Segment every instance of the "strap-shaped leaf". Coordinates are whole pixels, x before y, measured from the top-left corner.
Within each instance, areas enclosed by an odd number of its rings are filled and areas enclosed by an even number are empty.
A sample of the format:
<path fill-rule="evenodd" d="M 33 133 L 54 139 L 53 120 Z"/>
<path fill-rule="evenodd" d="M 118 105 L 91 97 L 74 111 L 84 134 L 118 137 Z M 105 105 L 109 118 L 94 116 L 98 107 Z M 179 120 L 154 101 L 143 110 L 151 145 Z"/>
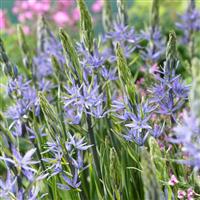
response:
<path fill-rule="evenodd" d="M 54 140 L 56 139 L 56 135 L 54 134 L 60 134 L 61 137 L 64 132 L 62 127 L 62 123 L 61 123 L 57 114 L 52 105 L 50 105 L 50 104 L 42 92 L 39 92 L 40 105 L 44 115 L 47 125 L 49 132 L 51 136 Z"/>
<path fill-rule="evenodd" d="M 161 197 L 161 193 L 160 186 L 157 179 L 156 175 L 155 168 L 152 162 L 151 157 L 148 151 L 144 148 L 142 149 L 141 150 L 141 165 L 143 169 L 142 172 L 142 176 L 144 187 L 145 196 L 145 200 L 158 200 L 162 199 Z"/>
<path fill-rule="evenodd" d="M 103 13 L 102 18 L 103 26 L 105 31 L 108 32 L 111 30 L 112 26 L 112 10 L 110 2 L 110 0 L 104 0 L 103 5 Z"/>
<path fill-rule="evenodd" d="M 126 7 L 126 1 L 124 0 L 117 0 L 118 17 L 119 22 L 126 26 L 128 25 L 128 17 Z"/>
<path fill-rule="evenodd" d="M 84 42 L 88 49 L 91 53 L 93 52 L 93 48 L 94 32 L 92 20 L 92 18 L 89 12 L 84 0 L 77 0 L 78 6 L 79 6 L 80 14 L 80 36 L 82 41 Z"/>
<path fill-rule="evenodd" d="M 24 66 L 28 67 L 30 70 L 32 66 L 32 61 L 30 49 L 27 43 L 23 30 L 21 26 L 18 26 L 18 38 L 19 44 L 23 58 L 23 60 Z"/>
<path fill-rule="evenodd" d="M 76 79 L 80 81 L 81 82 L 82 82 L 81 79 L 82 81 L 82 76 L 80 64 L 79 60 L 78 55 L 74 47 L 73 41 L 67 33 L 62 29 L 60 29 L 60 36 L 62 43 L 63 48 L 65 53 L 67 54 L 66 56 L 66 60 L 69 60 L 68 65 L 67 65 L 68 67 L 71 62 L 73 69 L 74 74 L 75 72 L 76 78 Z M 69 68 L 68 70 L 70 70 Z"/>
<path fill-rule="evenodd" d="M 135 84 L 132 77 L 130 70 L 128 67 L 126 60 L 124 56 L 123 51 L 121 48 L 119 42 L 116 47 L 117 61 L 118 72 L 120 81 L 121 81 L 121 86 L 127 94 L 133 105 L 135 105 Z"/>
<path fill-rule="evenodd" d="M 169 34 L 169 38 L 166 51 L 166 60 L 175 60 L 176 62 L 177 58 L 177 54 L 176 41 L 176 33 L 173 31 L 172 30 Z"/>
<path fill-rule="evenodd" d="M 44 52 L 45 50 L 45 45 L 48 43 L 49 37 L 51 34 L 51 32 L 45 19 L 44 16 L 40 16 L 42 17 L 39 17 L 37 25 L 37 47 L 39 52 Z"/>
<path fill-rule="evenodd" d="M 14 78 L 15 74 L 15 67 L 13 67 L 12 63 L 11 63 L 5 50 L 3 42 L 0 36 L 0 59 L 1 67 L 2 67 L 5 74 L 10 76 L 10 77 Z"/>
<path fill-rule="evenodd" d="M 153 0 L 152 4 L 151 17 L 151 26 L 153 32 L 157 26 L 158 28 L 159 24 L 159 0 Z"/>
<path fill-rule="evenodd" d="M 199 69 L 200 64 L 200 60 L 196 58 L 194 60 L 193 58 L 192 67 L 192 75 L 193 79 L 191 91 L 190 96 L 191 104 L 191 108 L 192 112 L 195 116 L 196 117 L 200 120 L 200 67 Z"/>

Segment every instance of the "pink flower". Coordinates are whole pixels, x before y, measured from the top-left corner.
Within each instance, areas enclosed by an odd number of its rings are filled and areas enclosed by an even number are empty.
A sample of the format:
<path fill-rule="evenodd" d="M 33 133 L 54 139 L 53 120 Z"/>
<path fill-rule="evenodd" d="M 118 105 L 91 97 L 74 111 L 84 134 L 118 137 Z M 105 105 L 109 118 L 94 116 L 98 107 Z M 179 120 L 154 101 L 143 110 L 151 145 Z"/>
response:
<path fill-rule="evenodd" d="M 18 20 L 21 22 L 25 22 L 26 18 L 24 14 L 24 13 L 18 15 Z"/>
<path fill-rule="evenodd" d="M 29 2 L 27 1 L 23 1 L 21 4 L 21 8 L 24 10 L 28 9 L 29 7 Z"/>
<path fill-rule="evenodd" d="M 101 11 L 103 7 L 103 0 L 96 0 L 96 1 L 92 6 L 92 11 L 95 13 L 97 13 Z"/>
<path fill-rule="evenodd" d="M 33 17 L 33 13 L 30 11 L 28 11 L 24 13 L 25 18 L 31 20 Z"/>
<path fill-rule="evenodd" d="M 7 22 L 6 11 L 0 9 L 0 29 L 5 29 L 7 25 Z"/>
<path fill-rule="evenodd" d="M 169 185 L 173 186 L 179 182 L 176 177 L 175 175 L 171 175 L 171 177 L 168 183 Z"/>
<path fill-rule="evenodd" d="M 28 0 L 29 4 L 29 9 L 34 10 L 35 8 L 35 4 L 36 6 L 37 2 L 36 0 Z"/>
<path fill-rule="evenodd" d="M 43 3 L 38 2 L 36 3 L 35 3 L 34 7 L 33 5 L 33 10 L 38 13 L 43 13 Z"/>
<path fill-rule="evenodd" d="M 145 72 L 146 70 L 147 69 L 143 66 L 141 66 L 140 69 L 141 72 Z"/>
<path fill-rule="evenodd" d="M 56 12 L 53 16 L 53 19 L 57 25 L 62 27 L 63 26 L 67 23 L 71 23 L 70 22 L 69 16 L 65 13 L 67 12 L 60 11 Z"/>
<path fill-rule="evenodd" d="M 45 3 L 43 3 L 43 9 L 41 9 L 45 12 L 49 11 L 50 7 L 50 3 L 45 1 Z"/>
<path fill-rule="evenodd" d="M 187 193 L 187 200 L 193 200 L 194 190 L 192 188 L 188 188 Z"/>
<path fill-rule="evenodd" d="M 150 67 L 149 72 L 154 74 L 154 73 L 158 71 L 158 66 L 156 62 L 152 67 L 151 65 L 151 69 Z"/>
<path fill-rule="evenodd" d="M 72 12 L 72 16 L 74 21 L 76 22 L 77 21 L 80 19 L 80 12 L 78 8 L 75 8 Z"/>
<path fill-rule="evenodd" d="M 186 192 L 182 190 L 178 190 L 178 199 L 184 199 L 185 195 L 186 197 Z"/>
<path fill-rule="evenodd" d="M 30 33 L 30 28 L 27 26 L 23 26 L 22 28 L 24 33 L 27 35 L 31 34 Z"/>
<path fill-rule="evenodd" d="M 15 6 L 12 8 L 12 12 L 15 14 L 17 14 L 19 12 L 19 8 Z"/>
<path fill-rule="evenodd" d="M 159 140 L 158 139 L 158 144 L 160 148 L 161 151 L 164 151 L 165 150 L 165 146 L 164 143 Z"/>
<path fill-rule="evenodd" d="M 57 2 L 59 9 L 65 10 L 71 6 L 73 4 L 73 0 L 58 0 Z"/>

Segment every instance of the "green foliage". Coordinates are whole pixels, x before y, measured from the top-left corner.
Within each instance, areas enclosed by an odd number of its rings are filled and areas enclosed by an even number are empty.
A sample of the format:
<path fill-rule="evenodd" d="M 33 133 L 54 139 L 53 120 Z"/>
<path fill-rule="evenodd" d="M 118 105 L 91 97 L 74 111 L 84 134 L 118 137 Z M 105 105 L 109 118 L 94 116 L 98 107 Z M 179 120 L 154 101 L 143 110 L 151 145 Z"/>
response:
<path fill-rule="evenodd" d="M 153 30 L 156 29 L 154 28 L 159 26 L 159 0 L 153 0 L 152 4 L 151 17 L 151 26 Z"/>
<path fill-rule="evenodd" d="M 199 69 L 200 64 L 200 60 L 196 58 L 193 60 L 192 67 L 192 75 L 193 79 L 191 91 L 191 98 L 190 96 L 191 101 L 191 105 L 192 113 L 194 113 L 194 115 L 200 119 L 200 110 L 199 112 L 200 104 L 200 100 L 199 102 L 200 96 L 200 67 Z"/>
<path fill-rule="evenodd" d="M 62 138 L 66 138 L 65 129 L 62 124 L 58 116 L 56 111 L 55 110 L 52 105 L 50 105 L 48 101 L 45 97 L 43 93 L 40 92 L 39 94 L 40 102 L 41 107 L 45 118 L 45 120 L 47 124 L 48 130 L 52 139 L 56 140 L 56 136 L 60 136 Z"/>
<path fill-rule="evenodd" d="M 94 35 L 93 24 L 91 16 L 87 8 L 86 4 L 84 0 L 77 0 L 77 1 L 79 8 L 81 16 L 80 23 L 80 37 L 81 39 L 86 45 L 89 50 L 89 52 L 92 52 L 93 50 L 93 45 Z"/>
<path fill-rule="evenodd" d="M 30 49 L 27 43 L 26 38 L 23 31 L 21 26 L 18 26 L 18 38 L 19 44 L 21 51 L 21 52 L 23 59 L 24 66 L 28 68 L 32 69 L 32 58 Z"/>
<path fill-rule="evenodd" d="M 118 15 L 118 18 L 119 22 L 125 25 L 128 25 L 128 18 L 126 6 L 126 1 L 124 0 L 117 0 Z"/>
<path fill-rule="evenodd" d="M 160 200 L 162 199 L 161 194 L 160 186 L 158 182 L 156 174 L 156 170 L 152 162 L 151 157 L 148 151 L 144 148 L 142 149 L 141 150 L 141 157 L 142 173 L 143 182 L 144 184 L 145 200 Z"/>
<path fill-rule="evenodd" d="M 177 49 L 176 44 L 176 33 L 173 31 L 172 30 L 169 34 L 169 38 L 166 51 L 166 60 L 177 60 L 177 51 L 176 47 Z"/>
<path fill-rule="evenodd" d="M 104 0 L 103 7 L 103 11 L 102 18 L 103 26 L 105 31 L 108 32 L 112 29 L 112 20 L 113 22 L 112 15 L 112 9 L 110 0 Z"/>
<path fill-rule="evenodd" d="M 76 77 L 75 77 L 77 81 L 80 81 L 80 83 L 82 79 L 82 75 L 81 73 L 79 60 L 78 56 L 74 47 L 73 41 L 72 40 L 67 33 L 64 32 L 64 30 L 60 29 L 60 36 L 64 50 L 65 51 L 67 64 L 69 65 L 69 62 L 71 62 L 74 70 L 75 72 Z M 66 70 L 67 74 L 68 72 L 72 74 L 73 74 L 71 70 L 70 72 L 70 68 L 67 68 Z"/>
<path fill-rule="evenodd" d="M 134 79 L 133 81 L 132 76 L 129 68 L 128 67 L 127 62 L 123 54 L 123 52 L 119 44 L 119 42 L 116 47 L 117 62 L 119 77 L 121 83 L 121 87 L 124 89 L 122 90 L 128 94 L 131 101 L 134 106 L 135 104 L 135 88 Z"/>
<path fill-rule="evenodd" d="M 2 39 L 0 37 L 0 62 L 2 67 L 5 74 L 11 76 L 9 77 L 14 77 L 14 70 L 13 66 L 10 61 L 6 52 L 4 46 Z"/>

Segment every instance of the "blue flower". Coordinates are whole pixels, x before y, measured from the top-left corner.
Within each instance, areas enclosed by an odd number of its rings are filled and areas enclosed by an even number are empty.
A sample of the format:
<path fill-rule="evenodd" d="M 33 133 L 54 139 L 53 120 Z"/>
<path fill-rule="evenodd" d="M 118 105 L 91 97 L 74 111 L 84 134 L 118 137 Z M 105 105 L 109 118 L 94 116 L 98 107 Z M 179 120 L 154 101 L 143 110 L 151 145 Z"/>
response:
<path fill-rule="evenodd" d="M 150 132 L 147 132 L 143 133 L 139 131 L 134 129 L 131 129 L 129 130 L 127 135 L 123 135 L 124 138 L 128 141 L 132 142 L 134 141 L 137 145 L 142 146 L 144 145 L 149 133 Z"/>
<path fill-rule="evenodd" d="M 74 136 L 73 136 L 69 133 L 68 132 L 69 139 L 66 143 L 65 141 L 65 146 L 66 148 L 69 152 L 72 151 L 73 148 L 78 149 L 76 150 L 84 151 L 91 147 L 93 145 L 86 145 L 86 143 L 84 143 L 84 139 L 86 138 L 77 139 L 74 134 Z"/>
<path fill-rule="evenodd" d="M 5 181 L 4 181 L 0 179 L 0 197 L 4 199 L 11 199 L 9 198 L 13 195 L 16 182 L 17 178 L 12 176 L 9 169 L 7 169 L 7 177 Z"/>
<path fill-rule="evenodd" d="M 176 26 L 181 30 L 182 30 L 184 35 L 182 39 L 185 44 L 188 44 L 191 40 L 191 34 L 195 32 L 199 32 L 200 30 L 200 13 L 197 9 L 193 9 L 189 8 L 184 14 L 180 16 L 180 22 L 176 23 Z"/>
<path fill-rule="evenodd" d="M 165 51 L 165 42 L 162 38 L 161 33 L 158 27 L 155 27 L 157 28 L 153 31 L 153 35 L 152 36 L 152 31 L 150 27 L 147 31 L 141 31 L 141 36 L 143 39 L 148 41 L 148 42 L 147 46 L 143 49 L 142 48 L 141 55 L 142 59 L 148 63 L 145 64 L 150 64 L 158 62 L 158 61 L 164 53 Z"/>
<path fill-rule="evenodd" d="M 20 153 L 19 153 L 15 147 L 12 147 L 12 160 L 11 158 L 3 157 L 1 155 L 0 160 L 3 160 L 9 162 L 15 166 L 18 171 L 23 173 L 29 180 L 30 178 L 30 177 L 26 175 L 30 175 L 29 171 L 30 172 L 35 173 L 38 171 L 31 167 L 31 165 L 39 163 L 39 161 L 33 161 L 32 158 L 33 154 L 35 153 L 36 149 L 32 149 L 25 153 L 24 157 L 23 155 L 22 157 Z"/>
<path fill-rule="evenodd" d="M 136 104 L 134 109 L 130 103 L 129 104 L 127 98 L 124 98 L 124 102 L 122 103 L 118 101 L 114 101 L 114 104 L 111 106 L 115 109 L 111 110 L 114 111 L 114 116 L 115 116 L 123 121 L 121 122 L 125 125 L 123 126 L 126 127 L 125 132 L 129 132 L 128 133 L 123 135 L 124 138 L 128 141 L 132 141 L 136 142 L 136 144 L 140 145 L 144 145 L 145 142 L 148 136 L 152 129 L 152 127 L 150 124 L 151 113 L 156 109 L 156 106 L 154 106 L 150 105 L 148 101 L 146 103 Z"/>
<path fill-rule="evenodd" d="M 97 117 L 103 117 L 105 113 L 104 112 L 101 104 L 106 101 L 105 100 L 103 93 L 99 93 L 99 86 L 97 82 L 97 78 L 95 76 L 93 81 L 90 84 L 86 78 L 88 77 L 85 77 L 85 81 L 83 82 L 81 86 L 79 86 L 73 81 L 71 85 L 66 85 L 65 90 L 66 88 L 66 94 L 64 97 L 64 109 L 66 110 L 65 115 L 67 119 L 70 123 L 77 124 L 80 122 L 82 116 L 82 112 L 90 114 Z"/>
<path fill-rule="evenodd" d="M 185 85 L 185 84 L 181 82 L 180 78 L 179 78 L 175 80 L 174 81 L 172 85 L 172 89 L 175 94 L 178 98 L 186 99 L 188 98 L 189 90 L 190 87 Z"/>
<path fill-rule="evenodd" d="M 8 94 L 12 96 L 12 97 L 14 96 L 19 97 L 23 97 L 30 88 L 30 84 L 31 80 L 24 82 L 23 77 L 24 76 L 19 76 L 14 79 L 9 80 L 8 87 Z"/>
<path fill-rule="evenodd" d="M 155 103 L 158 107 L 157 113 L 158 113 L 171 116 L 174 122 L 175 121 L 176 123 L 176 117 L 175 113 L 179 110 L 180 110 L 183 105 L 187 99 L 188 98 L 189 86 L 186 86 L 182 81 L 180 77 L 180 75 L 176 75 L 175 72 L 178 66 L 178 61 L 174 63 L 173 64 L 168 61 L 166 62 L 165 62 L 163 71 L 160 72 L 161 76 L 156 76 L 157 82 L 152 88 L 150 91 L 153 95 L 151 99 L 150 98 L 150 102 Z"/>
<path fill-rule="evenodd" d="M 158 138 L 159 137 L 163 134 L 164 126 L 165 124 L 162 125 L 162 126 L 155 124 L 153 128 L 154 129 L 150 131 L 150 133 L 154 138 Z"/>
<path fill-rule="evenodd" d="M 174 133 L 175 138 L 169 138 L 169 142 L 170 141 L 177 144 L 181 144 L 182 146 L 182 151 L 186 153 L 189 157 L 188 156 L 188 160 L 178 160 L 178 162 L 195 167 L 198 169 L 200 169 L 200 150 L 199 146 L 200 142 L 200 124 L 199 119 L 198 119 L 191 113 L 189 114 L 184 112 L 183 121 L 182 123 L 177 125 L 174 129 Z"/>
<path fill-rule="evenodd" d="M 7 116 L 12 119 L 15 120 L 17 120 L 27 117 L 26 115 L 31 106 L 31 103 L 27 101 L 25 101 L 21 99 L 19 99 L 16 103 L 16 105 L 10 107 L 7 112 Z"/>
<path fill-rule="evenodd" d="M 133 27 L 130 28 L 121 23 L 114 23 L 113 26 L 113 31 L 111 31 L 106 34 L 106 38 L 111 39 L 116 43 L 116 42 L 125 43 L 123 42 L 128 42 L 133 44 L 137 44 L 138 43 L 140 39 L 139 35 L 137 35 Z"/>
<path fill-rule="evenodd" d="M 72 179 L 67 176 L 63 173 L 62 176 L 65 182 L 66 183 L 68 184 L 66 185 L 60 183 L 57 183 L 58 188 L 62 189 L 63 190 L 77 189 L 81 184 L 82 183 L 78 181 L 78 170 L 75 170 L 74 175 L 73 173 L 73 177 Z"/>
<path fill-rule="evenodd" d="M 62 69 L 65 62 L 65 58 L 63 54 L 62 45 L 60 41 L 56 39 L 52 32 L 49 31 L 49 35 L 48 36 L 44 42 L 44 49 L 41 51 L 40 49 L 37 53 L 37 57 L 36 55 L 33 59 L 35 68 L 34 75 L 38 78 L 36 79 L 40 80 L 45 77 L 52 75 L 53 71 L 53 67 L 51 61 L 51 57 L 52 55 L 56 57 L 58 61 L 61 66 Z"/>

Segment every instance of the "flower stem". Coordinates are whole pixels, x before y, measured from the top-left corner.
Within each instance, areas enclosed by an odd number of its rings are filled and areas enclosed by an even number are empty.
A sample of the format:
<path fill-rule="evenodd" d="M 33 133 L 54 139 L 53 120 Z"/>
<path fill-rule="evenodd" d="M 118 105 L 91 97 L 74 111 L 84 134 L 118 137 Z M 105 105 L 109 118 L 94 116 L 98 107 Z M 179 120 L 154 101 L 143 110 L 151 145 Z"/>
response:
<path fill-rule="evenodd" d="M 99 160 L 98 155 L 97 148 L 95 140 L 94 133 L 92 126 L 92 122 L 91 117 L 88 113 L 87 115 L 87 118 L 88 132 L 89 137 L 90 141 L 90 143 L 94 146 L 90 147 L 92 148 L 92 152 L 95 166 L 97 173 L 97 174 L 99 178 L 101 177 L 101 173 Z M 86 111 L 88 112 L 88 110 Z"/>

